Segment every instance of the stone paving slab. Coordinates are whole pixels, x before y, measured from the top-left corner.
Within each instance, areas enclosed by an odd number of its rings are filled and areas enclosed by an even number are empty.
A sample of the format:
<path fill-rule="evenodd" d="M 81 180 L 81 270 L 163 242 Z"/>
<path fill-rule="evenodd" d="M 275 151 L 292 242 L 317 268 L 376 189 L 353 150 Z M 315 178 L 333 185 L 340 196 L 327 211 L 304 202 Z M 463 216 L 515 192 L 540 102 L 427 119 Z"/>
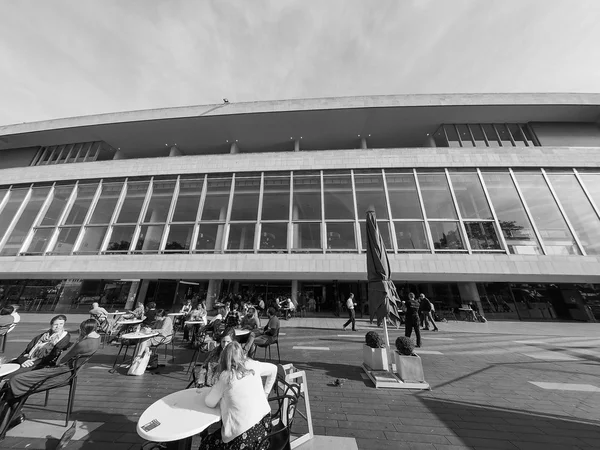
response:
<path fill-rule="evenodd" d="M 460 322 L 440 323 L 440 333 L 424 332 L 424 350 L 442 354 L 421 354 L 426 377 L 433 391 L 407 391 L 377 390 L 361 376 L 362 340 L 365 331 L 375 329 L 366 319 L 359 320 L 359 332 L 348 336 L 341 330 L 342 318 L 310 317 L 282 322 L 285 334 L 280 340 L 282 359 L 307 371 L 314 431 L 321 436 L 355 438 L 359 449 L 414 449 L 447 450 L 472 448 L 547 449 L 583 449 L 600 448 L 600 393 L 557 389 L 544 389 L 530 382 L 549 383 L 543 386 L 557 386 L 561 383 L 585 385 L 600 388 L 600 328 L 597 324 L 529 323 L 490 322 L 483 324 Z M 111 346 L 101 349 L 80 375 L 73 417 L 79 421 L 100 425 L 70 444 L 68 449 L 138 449 L 142 441 L 135 432 L 137 417 L 154 401 L 187 385 L 188 376 L 185 372 L 192 352 L 180 346 L 178 340 L 174 362 L 169 355 L 167 366 L 155 373 L 147 373 L 140 377 L 127 377 L 121 368 L 115 375 L 107 373 L 118 347 Z M 12 435 L 0 443 L 0 448 L 51 449 L 57 435 L 50 433 L 42 436 L 33 421 L 29 420 L 13 430 Z M 51 392 L 48 408 L 42 408 L 43 396 L 31 398 L 25 413 L 32 419 L 63 421 L 68 390 L 62 389 Z M 20 352 L 28 339 L 39 332 L 40 322 L 27 322 L 29 315 L 23 315 L 24 321 L 10 336 L 6 354 L 13 357 Z M 546 352 L 571 356 L 573 360 L 547 360 L 526 356 Z M 299 347 L 329 347 L 328 352 L 294 348 Z M 331 385 L 336 378 L 348 379 L 341 388 Z M 390 329 L 390 340 L 402 334 L 403 330 Z M 298 432 L 303 432 L 307 426 L 297 417 Z M 69 328 L 75 329 L 77 322 L 69 319 Z"/>

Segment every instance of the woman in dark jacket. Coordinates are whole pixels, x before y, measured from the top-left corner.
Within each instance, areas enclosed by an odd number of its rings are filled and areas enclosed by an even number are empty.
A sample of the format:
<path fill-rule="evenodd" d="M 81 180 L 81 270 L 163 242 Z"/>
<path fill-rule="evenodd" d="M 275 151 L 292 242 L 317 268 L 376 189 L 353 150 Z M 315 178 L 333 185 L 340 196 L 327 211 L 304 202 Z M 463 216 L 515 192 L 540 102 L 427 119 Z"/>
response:
<path fill-rule="evenodd" d="M 66 316 L 62 315 L 57 315 L 51 319 L 49 330 L 33 338 L 21 355 L 14 359 L 11 363 L 16 363 L 21 365 L 20 369 L 12 374 L 13 376 L 17 374 L 53 365 L 55 364 L 62 351 L 68 347 L 70 342 L 70 335 L 64 328 L 66 321 Z"/>
<path fill-rule="evenodd" d="M 38 385 L 37 388 L 51 388 L 65 383 L 71 374 L 72 360 L 77 357 L 84 357 L 93 355 L 100 346 L 100 336 L 96 331 L 99 323 L 94 319 L 88 319 L 81 323 L 79 339 L 76 344 L 71 347 L 69 351 L 62 354 L 58 360 L 56 366 L 43 368 L 13 376 L 0 392 L 0 436 L 4 435 L 7 430 L 23 422 L 25 418 L 23 414 L 18 415 L 12 422 L 8 423 L 8 419 L 14 411 L 22 397 L 34 386 Z M 51 378 L 44 382 L 47 378 Z"/>

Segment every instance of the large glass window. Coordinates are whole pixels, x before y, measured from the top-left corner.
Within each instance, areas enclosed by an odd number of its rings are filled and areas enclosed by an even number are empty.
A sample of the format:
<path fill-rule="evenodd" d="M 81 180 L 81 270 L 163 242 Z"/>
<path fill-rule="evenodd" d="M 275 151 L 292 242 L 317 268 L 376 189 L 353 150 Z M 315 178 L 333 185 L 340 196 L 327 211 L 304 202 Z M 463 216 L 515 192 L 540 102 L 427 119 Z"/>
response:
<path fill-rule="evenodd" d="M 9 195 L 8 199 L 4 207 L 0 213 L 0 238 L 5 234 L 7 229 L 14 218 L 29 190 L 29 188 L 18 188 L 10 190 Z"/>
<path fill-rule="evenodd" d="M 377 219 L 388 219 L 388 214 L 383 179 L 381 171 L 366 173 L 355 173 L 354 177 L 355 183 L 358 220 L 366 220 L 366 212 L 370 210 L 375 211 Z"/>
<path fill-rule="evenodd" d="M 174 180 L 161 180 L 153 179 L 152 194 L 142 222 L 147 223 L 158 223 L 165 222 L 167 219 L 171 204 L 176 181 Z"/>
<path fill-rule="evenodd" d="M 231 221 L 257 221 L 260 188 L 260 177 L 245 177 L 236 175 L 234 195 L 233 200 L 231 214 Z"/>
<path fill-rule="evenodd" d="M 80 231 L 80 227 L 62 227 L 59 232 L 58 237 L 53 249 L 51 250 L 51 254 L 63 255 L 71 253 Z"/>
<path fill-rule="evenodd" d="M 321 220 L 321 192 L 320 175 L 298 175 L 294 174 L 293 189 L 293 205 L 292 220 Z"/>
<path fill-rule="evenodd" d="M 169 233 L 166 241 L 165 252 L 186 252 L 190 250 L 193 231 L 193 225 L 171 225 L 169 229 Z"/>
<path fill-rule="evenodd" d="M 399 222 L 394 222 L 395 231 L 398 248 L 399 251 L 408 252 L 415 250 L 428 250 L 429 246 L 427 240 L 423 222 L 416 222 L 403 221 Z"/>
<path fill-rule="evenodd" d="M 327 220 L 332 219 L 347 219 L 354 220 L 354 203 L 352 191 L 352 185 L 350 173 L 332 175 L 324 175 L 323 181 L 324 191 L 324 195 L 325 217 Z"/>
<path fill-rule="evenodd" d="M 267 176 L 265 173 L 261 220 L 289 220 L 290 180 L 289 175 L 284 177 L 282 176 Z"/>
<path fill-rule="evenodd" d="M 136 223 L 139 221 L 140 213 L 144 203 L 149 184 L 149 181 L 133 182 L 128 181 L 126 188 L 126 195 L 117 218 L 116 223 Z"/>
<path fill-rule="evenodd" d="M 346 250 L 356 250 L 355 231 L 354 222 L 345 223 L 335 222 L 329 222 L 326 224 L 327 236 L 327 251 Z"/>
<path fill-rule="evenodd" d="M 101 193 L 90 219 L 90 224 L 106 224 L 110 223 L 114 210 L 116 206 L 124 183 L 120 182 L 118 183 L 103 183 L 101 187 Z"/>
<path fill-rule="evenodd" d="M 17 255 L 25 240 L 50 191 L 50 186 L 33 188 L 31 196 L 13 229 L 0 254 L 3 256 L 12 256 Z"/>
<path fill-rule="evenodd" d="M 446 222 L 429 222 L 429 224 L 432 236 L 434 248 L 437 250 L 463 250 L 464 248 L 459 228 L 459 222 L 448 221 Z"/>
<path fill-rule="evenodd" d="M 251 251 L 254 247 L 255 223 L 232 223 L 230 227 L 227 250 L 244 251 Z"/>
<path fill-rule="evenodd" d="M 385 221 L 377 221 L 379 231 L 383 239 L 387 252 L 393 252 L 394 251 L 392 242 L 391 233 L 389 222 Z M 366 221 L 360 221 L 361 243 L 361 247 L 364 252 L 367 248 L 367 242 Z"/>
<path fill-rule="evenodd" d="M 496 232 L 496 228 L 494 222 L 474 222 L 466 221 L 465 226 L 467 235 L 472 250 L 500 250 L 501 246 Z"/>
<path fill-rule="evenodd" d="M 101 226 L 99 227 L 86 227 L 84 231 L 83 237 L 80 245 L 77 251 L 78 254 L 91 254 L 98 253 L 100 249 L 105 235 L 107 230 L 107 226 Z M 55 253 L 63 253 L 61 252 L 57 252 L 55 248 Z M 65 230 L 64 228 L 61 232 Z"/>
<path fill-rule="evenodd" d="M 301 251 L 322 249 L 321 240 L 321 223 L 295 223 L 293 226 L 293 250 L 297 251 Z"/>
<path fill-rule="evenodd" d="M 591 173 L 581 172 L 580 177 L 588 192 L 592 200 L 595 204 L 597 208 L 600 208 L 600 173 Z"/>
<path fill-rule="evenodd" d="M 545 247 L 547 253 L 553 255 L 580 254 L 576 244 L 544 178 L 541 173 L 521 172 L 516 172 L 515 175 L 525 201 L 528 206 Z"/>
<path fill-rule="evenodd" d="M 223 250 L 223 242 L 224 224 L 210 223 L 201 223 L 196 244 L 196 250 L 203 252 L 218 252 Z"/>
<path fill-rule="evenodd" d="M 25 253 L 28 254 L 41 254 L 45 252 L 46 246 L 54 231 L 54 228 L 38 228 L 34 233 L 30 243 Z"/>
<path fill-rule="evenodd" d="M 178 194 L 172 220 L 174 222 L 193 222 L 196 220 L 204 179 L 181 179 L 180 182 L 179 194 Z"/>
<path fill-rule="evenodd" d="M 225 178 L 208 178 L 207 183 L 207 191 L 201 218 L 202 221 L 220 221 L 224 222 L 226 218 L 231 186 L 231 177 L 227 177 Z"/>
<path fill-rule="evenodd" d="M 74 185 L 55 186 L 52 200 L 41 221 L 39 226 L 54 226 L 58 224 L 58 221 L 66 206 L 73 189 Z"/>
<path fill-rule="evenodd" d="M 456 219 L 457 217 L 452 198 L 445 173 L 419 173 L 418 176 L 425 209 L 428 219 Z"/>
<path fill-rule="evenodd" d="M 484 172 L 483 177 L 492 203 L 496 212 L 500 226 L 510 253 L 515 254 L 540 254 L 541 252 L 538 242 L 532 227 L 511 177 L 508 172 Z"/>
<path fill-rule="evenodd" d="M 287 249 L 288 223 L 267 223 L 263 222 L 261 226 L 260 246 L 260 250 L 283 250 Z"/>
<path fill-rule="evenodd" d="M 548 176 L 556 194 L 579 239 L 587 254 L 594 255 L 600 254 L 600 223 L 599 219 L 576 178 L 573 173 L 567 174 L 549 173 Z"/>
<path fill-rule="evenodd" d="M 81 182 L 77 187 L 76 197 L 66 218 L 65 225 L 82 225 L 90 207 L 98 186 L 98 183 L 82 184 Z"/>
<path fill-rule="evenodd" d="M 135 247 L 136 251 L 147 252 L 157 252 L 160 247 L 162 236 L 164 228 L 164 225 L 145 225 L 141 227 L 139 236 Z"/>
<path fill-rule="evenodd" d="M 423 218 L 415 181 L 412 171 L 402 171 L 386 170 L 386 178 L 392 215 L 394 219 L 421 219 Z"/>
<path fill-rule="evenodd" d="M 126 252 L 130 249 L 131 243 L 135 230 L 135 226 L 114 226 L 112 230 L 106 250 L 107 253 Z M 86 229 L 86 236 L 88 232 L 93 233 L 89 230 L 97 230 L 93 235 L 100 240 L 101 244 L 104 235 L 100 236 L 100 229 L 97 227 Z"/>

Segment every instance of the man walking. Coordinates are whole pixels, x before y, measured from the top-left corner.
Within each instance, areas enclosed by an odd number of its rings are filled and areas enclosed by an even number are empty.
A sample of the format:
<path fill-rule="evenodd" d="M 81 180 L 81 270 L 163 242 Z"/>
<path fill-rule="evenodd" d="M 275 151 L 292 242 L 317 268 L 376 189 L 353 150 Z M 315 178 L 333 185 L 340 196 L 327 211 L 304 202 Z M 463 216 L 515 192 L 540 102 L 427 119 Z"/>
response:
<path fill-rule="evenodd" d="M 413 328 L 415 331 L 417 343 L 416 347 L 421 347 L 421 336 L 419 324 L 419 301 L 415 297 L 414 293 L 410 292 L 408 296 L 408 300 L 406 303 L 405 336 L 410 338 L 412 333 Z"/>
<path fill-rule="evenodd" d="M 354 306 L 355 308 L 354 298 L 354 294 L 350 293 L 349 297 L 346 302 L 346 307 L 348 311 L 349 317 L 348 321 L 343 325 L 343 329 L 345 330 L 347 326 L 351 323 L 352 325 L 352 331 L 356 331 L 355 324 L 355 313 Z"/>
<path fill-rule="evenodd" d="M 424 330 L 429 330 L 430 324 L 433 326 L 433 331 L 438 331 L 438 328 L 433 317 L 433 313 L 434 309 L 433 305 L 429 299 L 428 300 L 422 292 L 420 295 L 420 311 L 422 312 L 424 323 Z"/>

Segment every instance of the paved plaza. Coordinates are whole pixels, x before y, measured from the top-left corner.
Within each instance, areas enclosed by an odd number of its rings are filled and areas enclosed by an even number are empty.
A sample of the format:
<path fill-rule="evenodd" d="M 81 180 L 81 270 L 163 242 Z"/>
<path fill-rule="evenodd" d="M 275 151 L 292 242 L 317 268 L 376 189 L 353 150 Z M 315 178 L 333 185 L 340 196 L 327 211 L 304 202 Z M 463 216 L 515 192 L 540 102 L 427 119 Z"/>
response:
<path fill-rule="evenodd" d="M 490 322 L 486 324 L 462 322 L 441 323 L 439 332 L 424 332 L 424 345 L 420 352 L 431 391 L 376 390 L 360 369 L 364 332 L 377 328 L 359 318 L 357 332 L 341 330 L 344 319 L 324 316 L 283 320 L 280 344 L 282 360 L 307 371 L 314 430 L 317 435 L 354 438 L 359 449 L 427 449 L 431 450 L 486 449 L 596 449 L 600 447 L 600 324 Z M 113 374 L 107 372 L 119 347 L 109 346 L 101 349 L 80 375 L 73 417 L 81 423 L 69 449 L 139 449 L 142 442 L 135 430 L 138 416 L 154 401 L 172 392 L 185 388 L 188 382 L 186 371 L 192 351 L 179 346 L 181 339 L 178 334 L 174 363 L 169 353 L 167 366 L 139 377 L 126 376 L 124 368 Z M 0 448 L 53 449 L 64 429 L 60 424 L 64 423 L 67 389 L 51 391 L 48 407 L 42 407 L 43 396 L 31 399 L 25 410 L 27 421 L 10 431 Z M 31 338 L 43 329 L 50 316 L 24 315 L 22 322 L 10 336 L 6 356 L 16 356 Z M 68 330 L 73 330 L 85 316 L 69 316 Z M 332 384 L 336 378 L 348 379 L 340 388 Z M 390 329 L 390 339 L 395 339 L 403 330 Z M 304 431 L 305 424 L 298 420 L 298 432 Z M 348 440 L 341 448 L 352 448 Z"/>

